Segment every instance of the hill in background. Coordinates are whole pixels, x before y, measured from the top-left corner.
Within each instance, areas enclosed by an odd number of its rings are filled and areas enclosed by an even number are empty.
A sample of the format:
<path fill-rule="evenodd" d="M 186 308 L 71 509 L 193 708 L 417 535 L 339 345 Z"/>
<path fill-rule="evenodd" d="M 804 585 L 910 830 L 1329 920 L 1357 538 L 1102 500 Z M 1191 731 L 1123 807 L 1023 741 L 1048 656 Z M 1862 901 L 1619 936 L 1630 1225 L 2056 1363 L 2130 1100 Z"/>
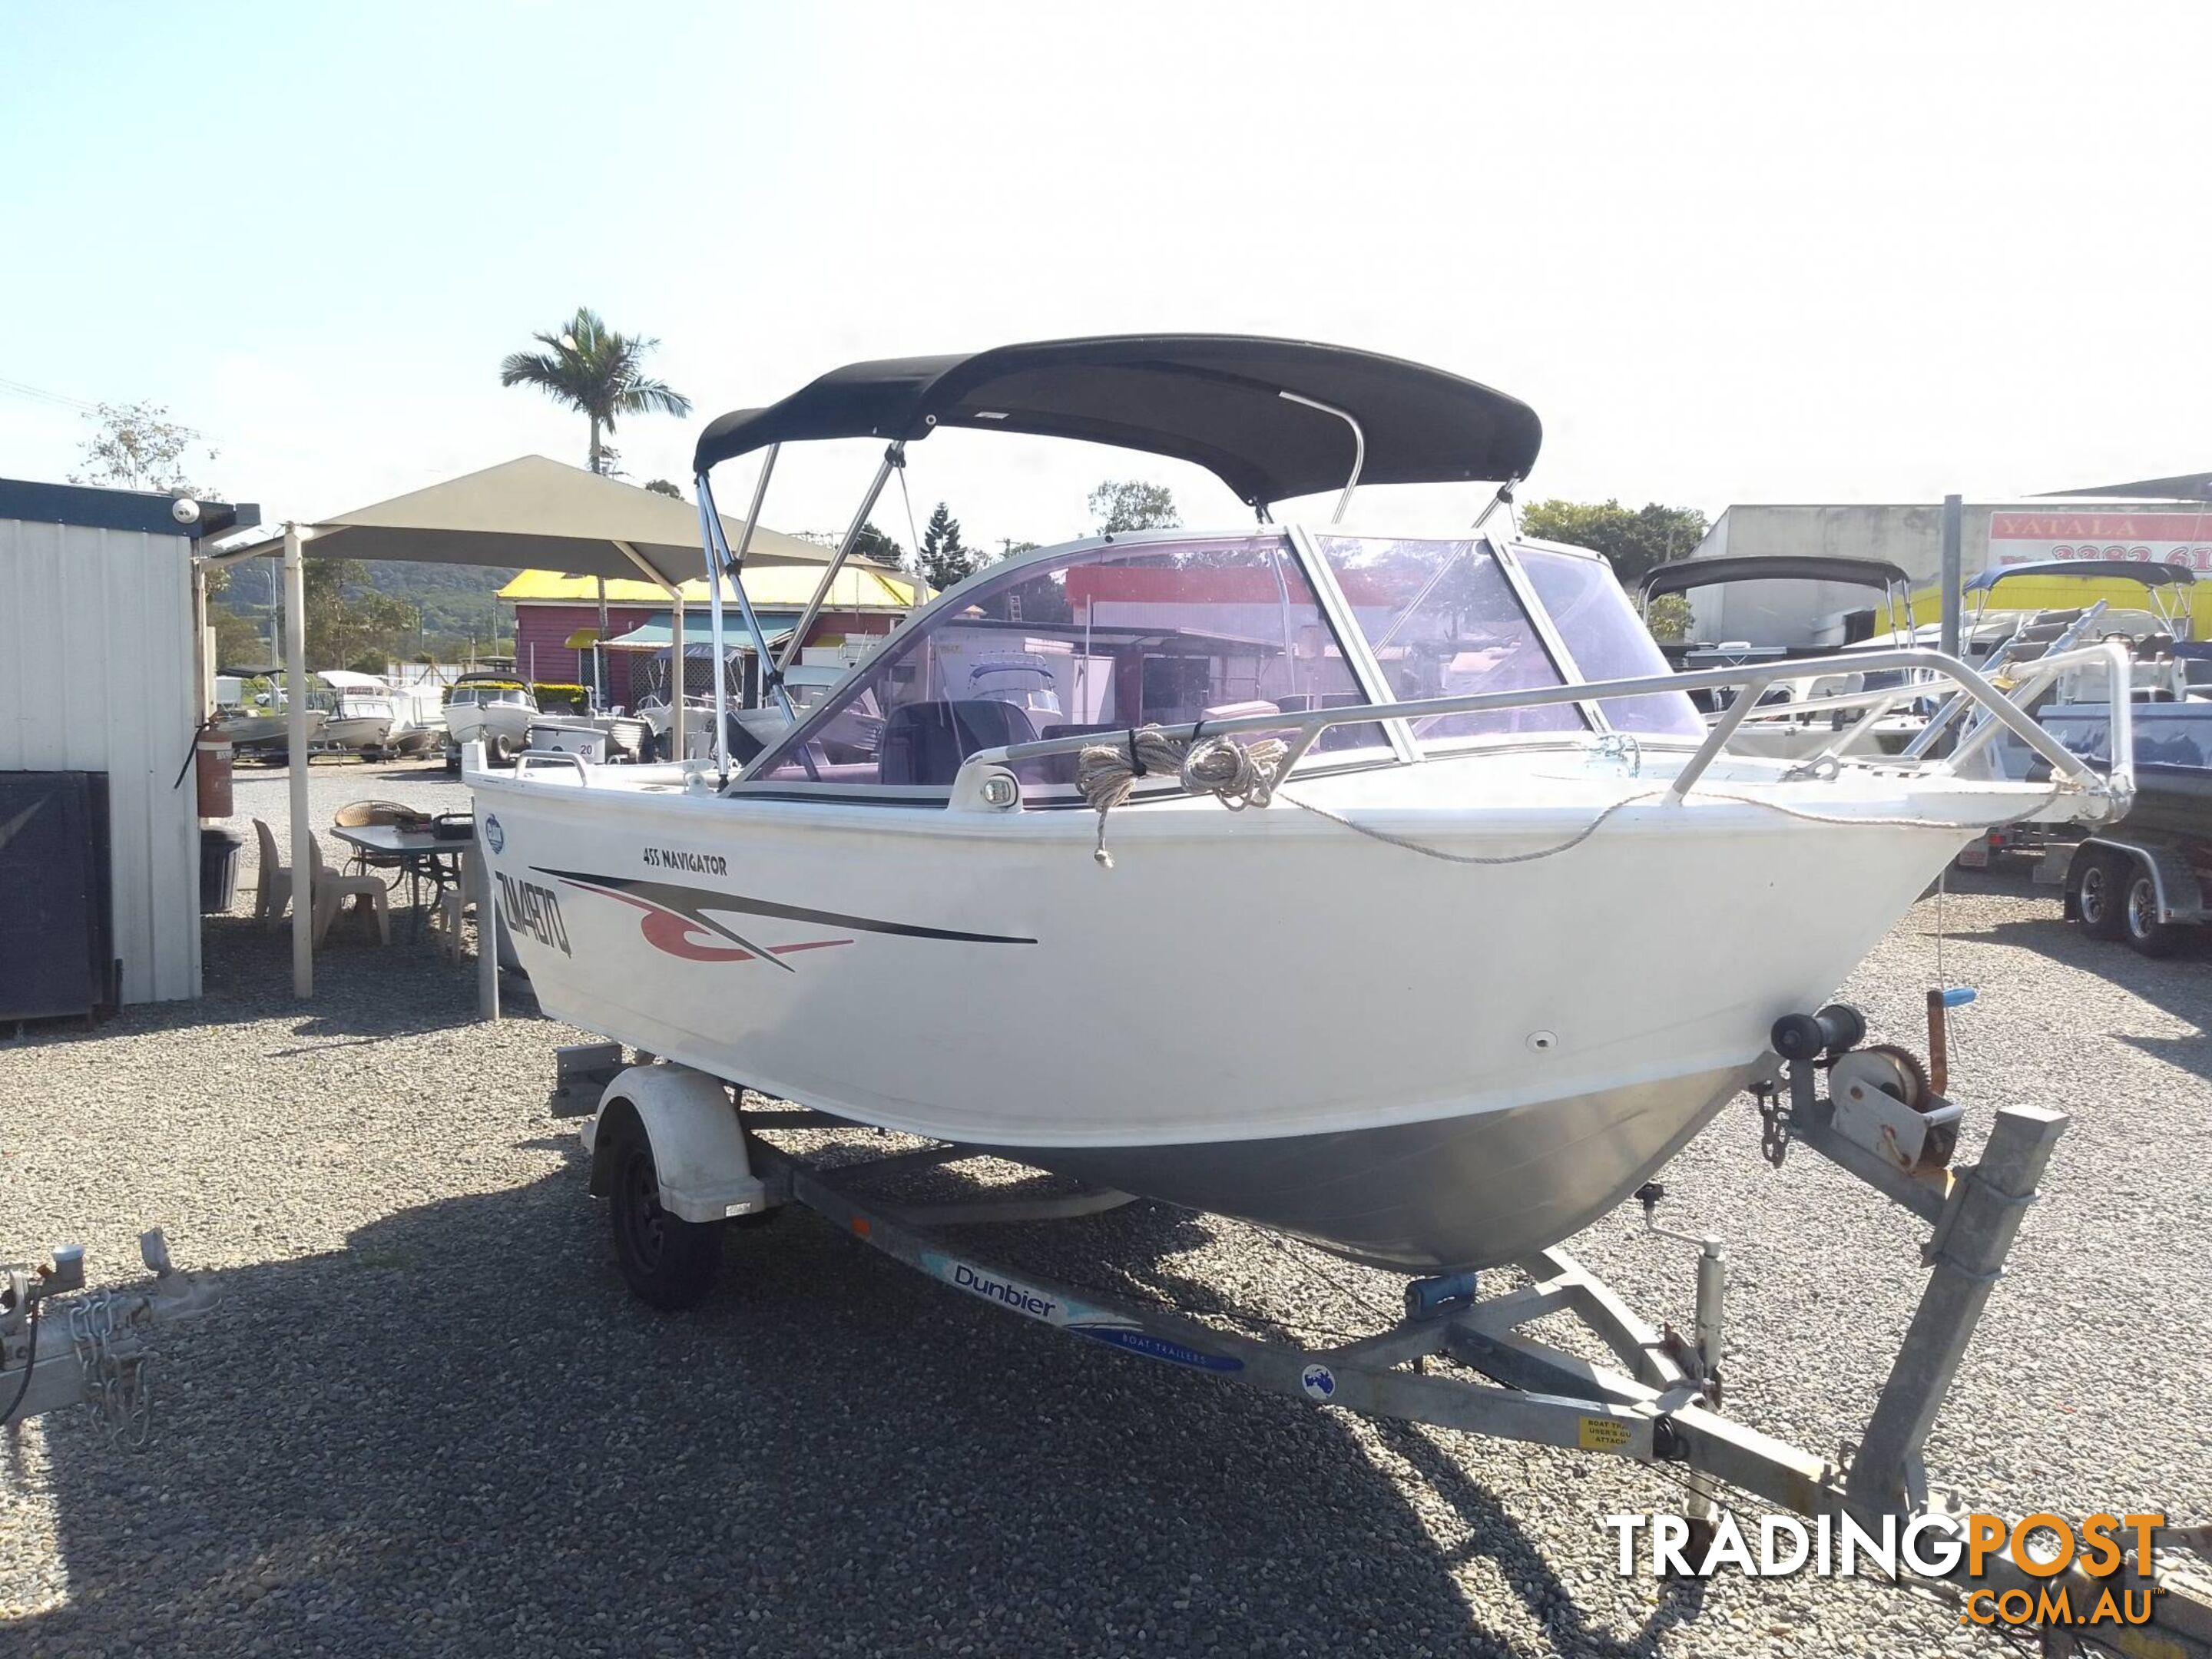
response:
<path fill-rule="evenodd" d="M 356 567 L 363 581 L 378 592 L 421 608 L 421 638 L 431 650 L 475 641 L 479 646 L 510 637 L 512 624 L 494 596 L 519 573 L 515 568 L 401 562 L 359 562 Z M 281 610 L 281 565 L 271 559 L 251 561 L 233 568 L 230 582 L 216 605 L 222 610 L 260 622 L 274 605 Z M 412 640 L 394 640 L 393 649 L 411 656 Z"/>

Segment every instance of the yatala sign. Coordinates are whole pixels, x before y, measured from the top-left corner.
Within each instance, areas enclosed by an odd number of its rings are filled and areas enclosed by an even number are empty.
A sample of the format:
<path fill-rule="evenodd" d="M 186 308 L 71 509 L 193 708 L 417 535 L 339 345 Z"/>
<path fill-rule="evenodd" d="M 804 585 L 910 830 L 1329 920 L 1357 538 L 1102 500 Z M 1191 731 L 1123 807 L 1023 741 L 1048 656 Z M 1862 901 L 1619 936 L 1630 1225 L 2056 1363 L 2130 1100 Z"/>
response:
<path fill-rule="evenodd" d="M 2212 574 L 2212 508 L 2113 512 L 2067 510 L 1996 511 L 1991 516 L 1988 557 L 1991 566 L 2053 560 L 2120 560 L 2179 565 L 2200 574 Z"/>

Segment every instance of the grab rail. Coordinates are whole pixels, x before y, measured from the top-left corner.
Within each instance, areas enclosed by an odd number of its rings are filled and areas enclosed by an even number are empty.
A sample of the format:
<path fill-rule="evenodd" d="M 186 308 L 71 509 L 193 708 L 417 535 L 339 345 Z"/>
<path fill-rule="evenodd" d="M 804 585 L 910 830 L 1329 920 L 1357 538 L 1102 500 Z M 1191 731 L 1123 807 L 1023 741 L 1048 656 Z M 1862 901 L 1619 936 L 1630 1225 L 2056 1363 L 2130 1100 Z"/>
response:
<path fill-rule="evenodd" d="M 529 763 L 564 763 L 574 767 L 578 773 L 580 787 L 589 787 L 589 771 L 580 757 L 563 751 L 544 750 L 525 750 L 515 757 L 514 769 L 519 777 L 526 772 Z"/>
<path fill-rule="evenodd" d="M 1598 702 L 1674 691 L 1742 688 L 1677 776 L 1671 791 L 1679 799 L 1695 784 L 1775 682 L 1825 673 L 1917 670 L 1950 680 L 1970 703 L 1984 710 L 2085 793 L 2113 805 L 2112 817 L 2124 813 L 2134 790 L 2131 713 L 2115 702 L 2112 725 L 2113 761 L 2103 775 L 2062 745 L 2002 691 L 1966 663 L 1936 649 L 1900 647 L 1830 658 L 1655 675 L 1413 701 L 1245 715 L 1160 726 L 1164 735 L 1182 741 L 1249 732 L 1297 732 L 1284 770 L 1328 726 L 1393 720 L 1415 721 L 1441 716 Z M 969 771 L 1068 754 L 1114 740 L 1111 731 L 1042 739 L 981 750 L 966 760 L 954 790 L 956 800 L 972 793 L 962 787 Z M 2109 642 L 2037 661 L 2038 678 L 2082 663 L 2104 659 L 2124 682 L 2129 660 L 2124 646 Z M 1851 697 L 1876 700 L 1864 720 L 1838 734 L 1838 743 L 1879 716 L 1875 709 L 1928 695 L 1926 680 Z M 1932 763 L 1905 762 L 1937 773 L 1954 770 L 1955 757 Z"/>

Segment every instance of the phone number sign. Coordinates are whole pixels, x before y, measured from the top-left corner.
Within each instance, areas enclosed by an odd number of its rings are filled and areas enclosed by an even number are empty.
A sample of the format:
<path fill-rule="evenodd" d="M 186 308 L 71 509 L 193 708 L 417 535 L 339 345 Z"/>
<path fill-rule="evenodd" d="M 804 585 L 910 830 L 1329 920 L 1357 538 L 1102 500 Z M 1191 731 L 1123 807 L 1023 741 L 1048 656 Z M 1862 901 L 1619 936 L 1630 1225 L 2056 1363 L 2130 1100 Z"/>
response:
<path fill-rule="evenodd" d="M 2197 573 L 2212 574 L 2212 508 L 2148 512 L 2002 511 L 1992 513 L 1989 542 L 1989 562 L 2005 565 L 2042 561 L 2118 560 L 2179 565 Z"/>

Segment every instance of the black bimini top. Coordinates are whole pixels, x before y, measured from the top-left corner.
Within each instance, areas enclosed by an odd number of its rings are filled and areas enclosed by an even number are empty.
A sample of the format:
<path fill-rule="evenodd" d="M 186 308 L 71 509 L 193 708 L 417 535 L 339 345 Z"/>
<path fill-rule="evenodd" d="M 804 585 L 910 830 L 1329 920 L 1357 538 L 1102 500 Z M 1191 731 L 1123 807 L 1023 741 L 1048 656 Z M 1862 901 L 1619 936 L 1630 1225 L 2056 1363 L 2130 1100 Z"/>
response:
<path fill-rule="evenodd" d="M 2002 582 L 2017 578 L 2071 578 L 2090 580 L 2128 580 L 2149 587 L 2166 586 L 2193 586 L 2196 579 L 2191 568 L 2158 562 L 2114 559 L 2052 560 L 1990 567 L 1964 583 L 1963 592 L 1987 592 Z"/>
<path fill-rule="evenodd" d="M 1646 602 L 1655 597 L 1730 582 L 1771 580 L 1824 581 L 1881 589 L 1900 586 L 1911 588 L 1911 578 L 1902 568 L 1883 561 L 1822 556 L 1750 556 L 1676 561 L 1654 568 L 1642 579 L 1641 590 Z"/>
<path fill-rule="evenodd" d="M 1061 340 L 1000 347 L 973 355 L 895 359 L 853 364 L 831 372 L 770 407 L 726 413 L 707 426 L 695 449 L 696 471 L 775 443 L 861 436 L 912 443 L 939 426 L 988 428 L 1091 441 L 1192 461 L 1209 470 L 1255 506 L 1343 486 L 1352 474 L 1355 441 L 1343 419 L 1282 395 L 1288 392 L 1344 412 L 1359 423 L 1365 442 L 1362 483 L 1516 481 L 1528 476 L 1541 444 L 1540 422 L 1526 404 L 1467 380 L 1396 358 L 1310 342 L 1214 335 L 1150 335 Z"/>

